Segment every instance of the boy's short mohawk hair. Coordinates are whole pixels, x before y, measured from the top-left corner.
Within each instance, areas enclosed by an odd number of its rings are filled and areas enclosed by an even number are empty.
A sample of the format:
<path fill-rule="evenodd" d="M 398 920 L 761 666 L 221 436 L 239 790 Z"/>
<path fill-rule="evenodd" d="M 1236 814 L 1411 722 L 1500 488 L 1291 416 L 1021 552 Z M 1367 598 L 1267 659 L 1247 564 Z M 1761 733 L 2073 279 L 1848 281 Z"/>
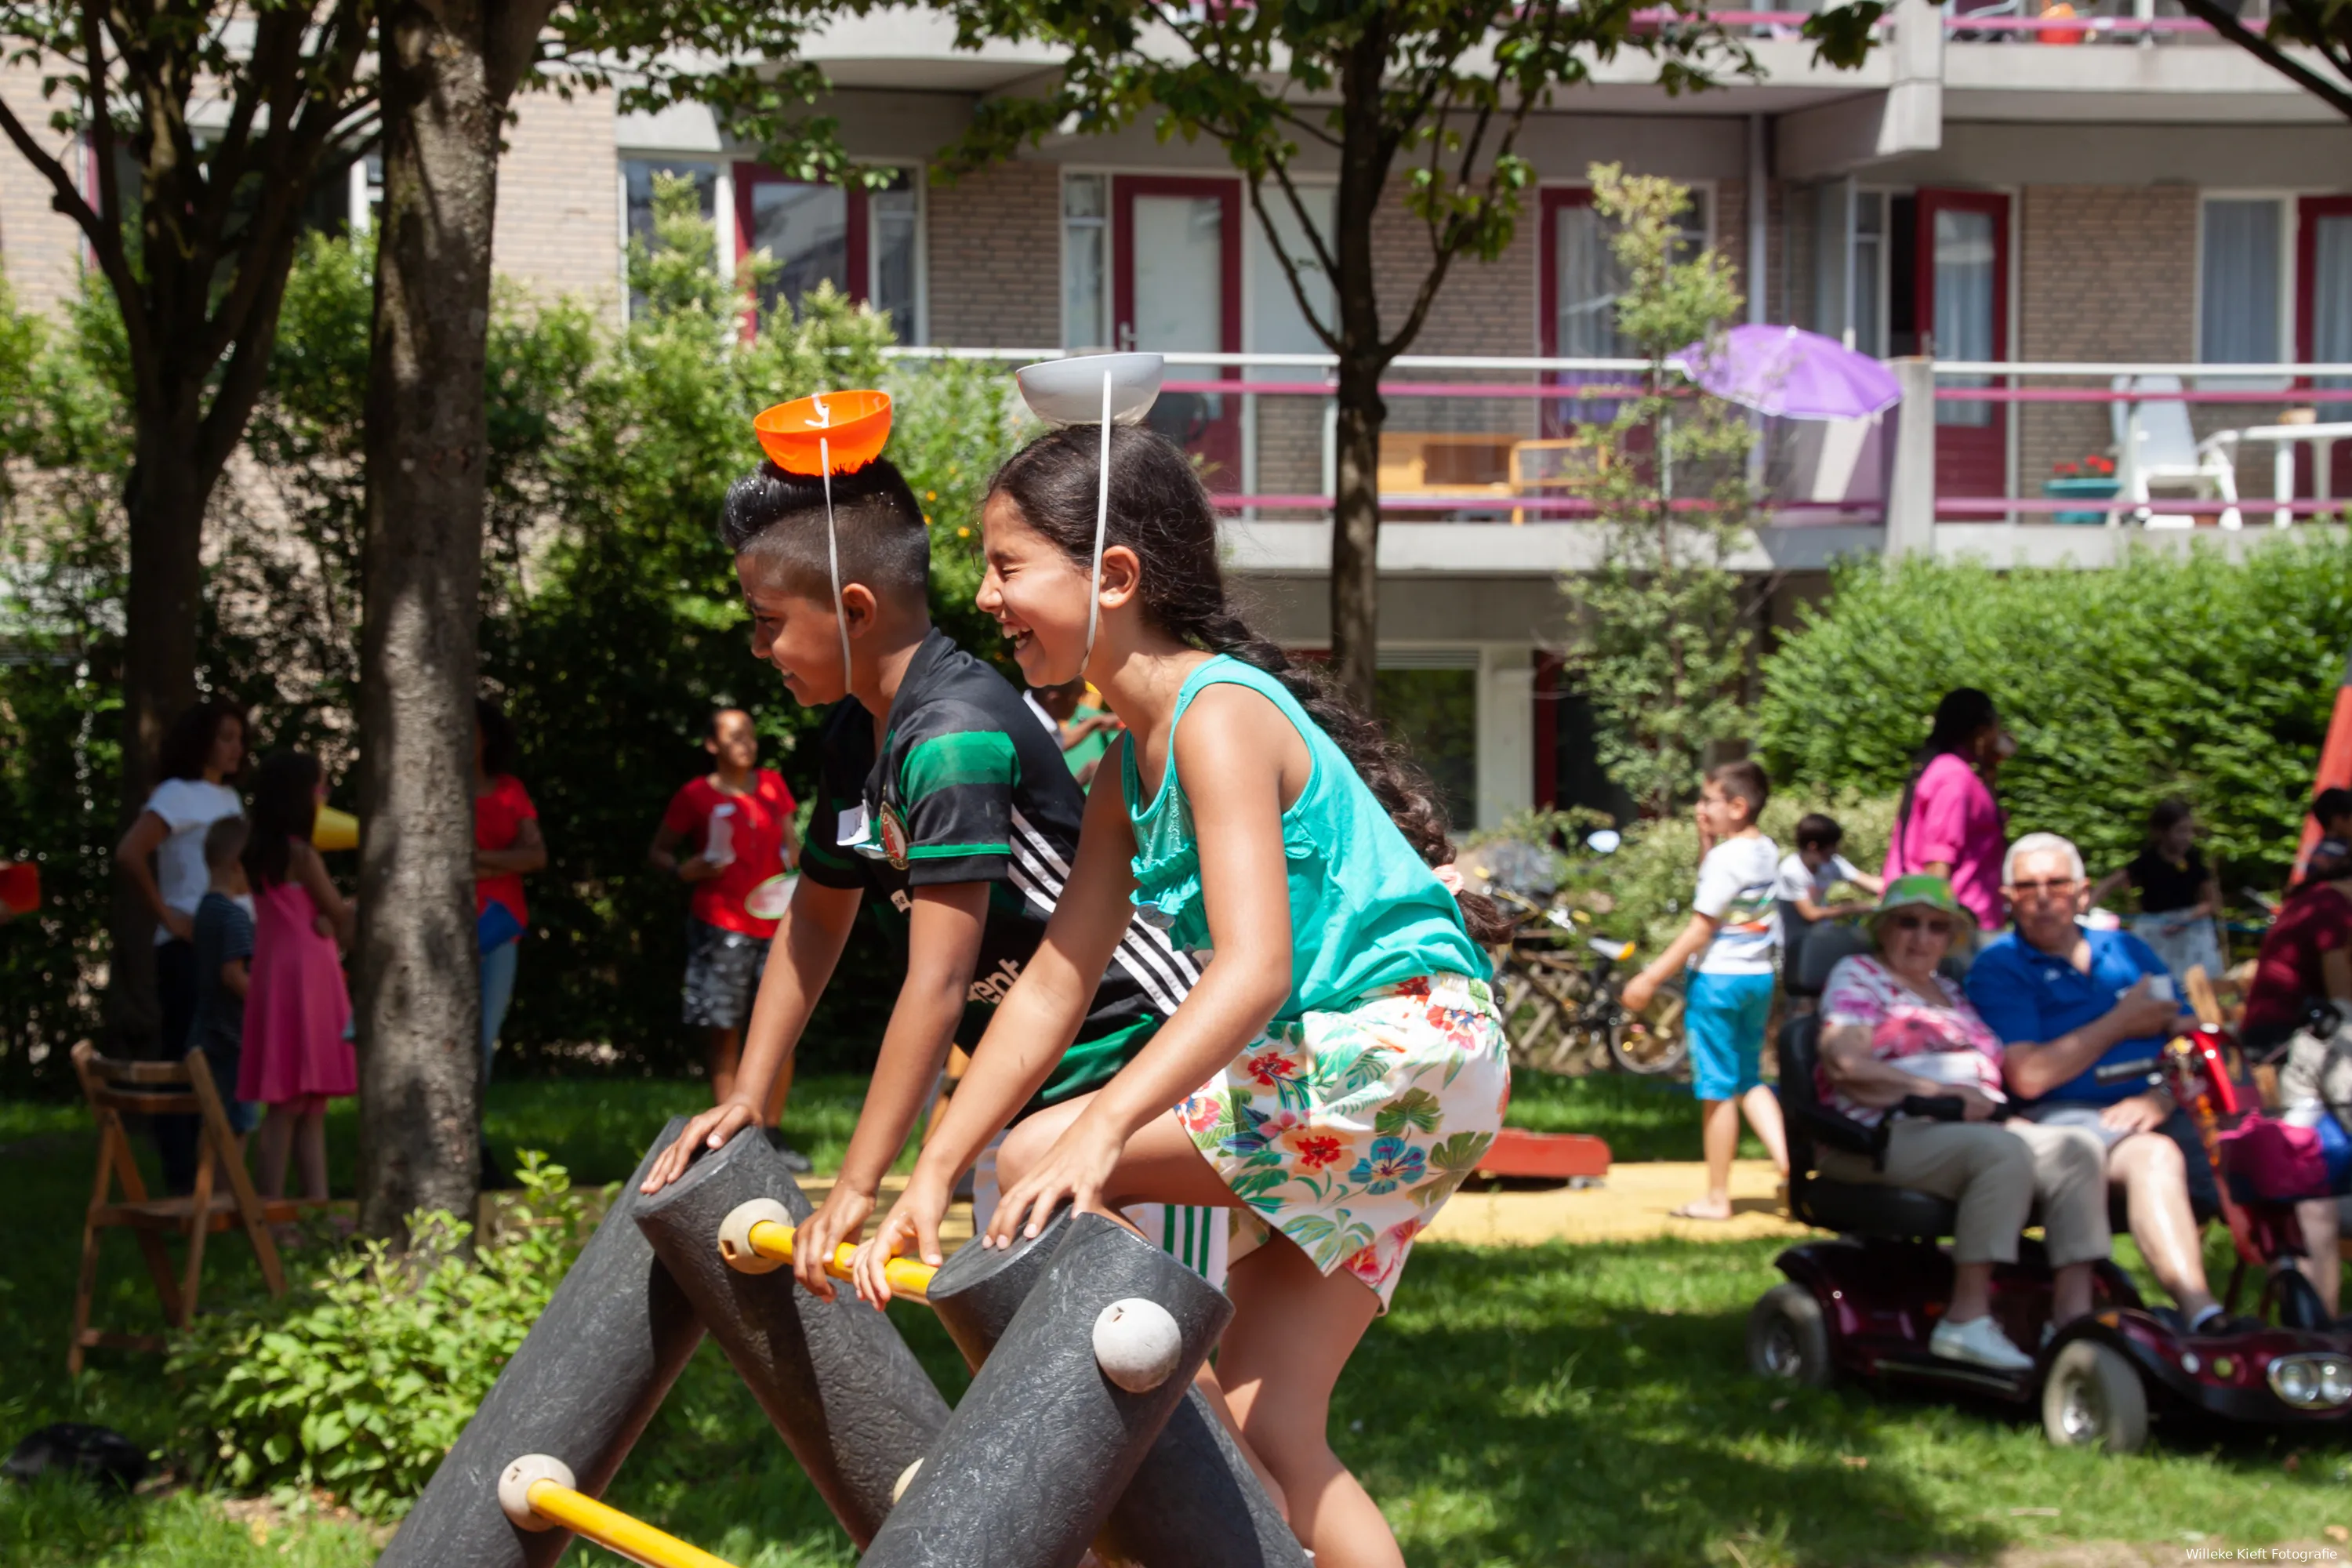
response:
<path fill-rule="evenodd" d="M 928 592 L 929 545 L 925 518 L 904 476 L 887 459 L 877 459 L 851 473 L 835 475 L 830 481 L 842 584 L 861 583 L 882 598 L 921 603 Z M 825 524 L 825 487 L 819 478 L 789 473 L 765 461 L 759 468 L 732 484 L 722 507 L 719 534 L 734 554 L 754 553 L 781 571 L 786 592 L 830 603 L 832 589 Z"/>
<path fill-rule="evenodd" d="M 1706 772 L 1706 781 L 1715 784 L 1727 797 L 1744 801 L 1748 806 L 1750 824 L 1759 818 L 1769 799 L 1770 787 L 1768 774 L 1761 764 L 1751 759 L 1739 759 L 1721 763 Z"/>

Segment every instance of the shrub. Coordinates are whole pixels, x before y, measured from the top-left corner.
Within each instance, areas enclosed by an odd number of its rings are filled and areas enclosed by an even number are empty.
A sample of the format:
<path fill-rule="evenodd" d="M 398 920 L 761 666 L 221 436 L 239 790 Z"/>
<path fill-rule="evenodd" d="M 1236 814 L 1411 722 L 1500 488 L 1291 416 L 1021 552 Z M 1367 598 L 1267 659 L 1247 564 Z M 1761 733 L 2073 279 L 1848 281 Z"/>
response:
<path fill-rule="evenodd" d="M 1664 950 L 1686 921 L 1699 859 L 1696 823 L 1688 813 L 1639 821 L 1623 829 L 1619 848 L 1604 857 L 1582 850 L 1557 858 L 1560 889 L 1571 904 L 1589 912 L 1592 934 L 1637 941 L 1645 958 Z M 1874 873 L 1885 860 L 1895 798 L 1782 787 L 1778 781 L 1759 824 L 1783 854 L 1794 852 L 1796 823 L 1807 812 L 1825 812 L 1845 830 L 1841 853 L 1860 869 Z M 1478 847 L 1503 839 L 1539 841 L 1557 832 L 1576 845 L 1593 824 L 1582 813 L 1531 813 L 1473 840 L 1464 863 L 1475 864 Z"/>
<path fill-rule="evenodd" d="M 2188 797 L 2206 829 L 2208 853 L 2229 860 L 2227 889 L 2251 878 L 2278 879 L 2291 860 L 2352 632 L 2352 543 L 2315 531 L 2252 550 L 2234 565 L 2206 547 L 2177 558 L 2140 550 L 2112 571 L 1990 571 L 1980 566 L 1917 561 L 1842 569 L 1826 605 L 1800 610 L 1800 626 L 1766 662 L 1759 728 L 1761 752 L 1780 785 L 1896 794 L 1942 692 L 1970 684 L 1990 692 L 2021 746 L 1998 780 L 2011 837 L 2048 829 L 2075 838 L 2096 871 L 2118 864 L 2141 844 L 2147 811 L 2168 794 Z"/>
<path fill-rule="evenodd" d="M 518 1175 L 527 1195 L 466 1264 L 452 1245 L 471 1228 L 445 1213 L 419 1214 L 409 1222 L 415 1250 L 397 1258 L 379 1241 L 332 1258 L 322 1272 L 274 1301 L 258 1298 L 229 1311 L 200 1317 L 173 1345 L 166 1369 L 181 1393 L 184 1444 L 205 1478 L 245 1492 L 262 1488 L 301 1495 L 320 1487 L 371 1519 L 396 1519 L 416 1497 L 539 1316 L 587 1237 L 589 1204 L 572 1189 L 564 1168 L 526 1151 Z"/>

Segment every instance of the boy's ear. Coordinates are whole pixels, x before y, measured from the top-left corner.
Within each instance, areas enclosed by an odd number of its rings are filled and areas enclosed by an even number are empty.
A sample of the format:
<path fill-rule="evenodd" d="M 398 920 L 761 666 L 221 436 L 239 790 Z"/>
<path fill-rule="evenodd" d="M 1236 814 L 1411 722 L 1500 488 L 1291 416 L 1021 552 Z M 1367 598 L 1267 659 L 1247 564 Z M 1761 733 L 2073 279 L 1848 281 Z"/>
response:
<path fill-rule="evenodd" d="M 852 637 L 862 636 L 876 624 L 878 614 L 878 600 L 871 589 L 862 583 L 851 582 L 843 585 L 841 596 L 842 612 Z"/>
<path fill-rule="evenodd" d="M 1139 590 L 1140 568 L 1139 558 L 1130 547 L 1123 544 L 1112 544 L 1104 552 L 1099 581 L 1099 592 L 1106 607 L 1118 607 L 1129 602 Z"/>

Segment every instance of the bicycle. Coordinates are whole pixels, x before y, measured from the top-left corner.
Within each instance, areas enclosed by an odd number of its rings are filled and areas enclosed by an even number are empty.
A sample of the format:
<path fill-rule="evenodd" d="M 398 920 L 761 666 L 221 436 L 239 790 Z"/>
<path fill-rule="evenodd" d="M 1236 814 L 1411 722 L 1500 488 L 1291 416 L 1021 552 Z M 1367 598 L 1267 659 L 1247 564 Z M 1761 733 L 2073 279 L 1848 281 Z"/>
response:
<path fill-rule="evenodd" d="M 1584 935 L 1575 925 L 1579 912 L 1544 905 L 1499 884 L 1489 890 L 1515 910 L 1515 928 L 1497 973 L 1500 1003 L 1514 1065 L 1556 1074 L 1574 1074 L 1611 1068 L 1642 1076 L 1662 1076 L 1677 1072 L 1687 1059 L 1687 1043 L 1682 1027 L 1683 996 L 1679 981 L 1667 983 L 1646 1017 L 1629 1015 L 1620 1000 L 1623 965 L 1635 952 L 1637 943 Z M 1583 938 L 1580 948 L 1564 948 L 1555 931 Z"/>

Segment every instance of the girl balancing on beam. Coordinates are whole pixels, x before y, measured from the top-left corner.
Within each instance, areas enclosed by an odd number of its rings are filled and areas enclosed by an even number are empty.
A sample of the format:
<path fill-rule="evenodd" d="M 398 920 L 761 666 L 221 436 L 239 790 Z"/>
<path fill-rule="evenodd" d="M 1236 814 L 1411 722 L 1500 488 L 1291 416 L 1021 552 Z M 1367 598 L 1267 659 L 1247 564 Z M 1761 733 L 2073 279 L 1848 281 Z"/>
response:
<path fill-rule="evenodd" d="M 1509 1088 L 1506 1044 L 1479 940 L 1499 940 L 1504 923 L 1486 900 L 1448 892 L 1452 849 L 1428 785 L 1379 727 L 1235 617 L 1224 596 L 1212 502 L 1181 449 L 1131 426 L 1111 433 L 1107 510 L 1097 542 L 1098 426 L 1050 432 L 1016 455 L 996 477 L 983 510 L 986 572 L 977 603 L 1001 624 L 1032 687 L 1088 679 L 1126 726 L 1091 792 L 1073 869 L 1041 945 L 998 1012 L 905 1194 L 856 1258 L 859 1294 L 878 1305 L 891 1295 L 883 1266 L 902 1251 L 940 1262 L 939 1227 L 957 1176 L 1044 1081 L 1072 1038 L 1133 907 L 1207 963 L 1200 982 L 1151 1041 L 1102 1089 L 1034 1114 L 1012 1131 L 997 1161 L 1004 1194 L 980 1245 L 1001 1246 L 1037 1230 L 1061 1202 L 1097 1213 L 1145 1201 L 1240 1209 L 1227 1290 L 1236 1308 L 1215 1367 L 1238 1432 L 1276 1485 L 1292 1527 L 1325 1568 L 1393 1568 L 1403 1560 L 1381 1512 L 1327 1445 L 1328 1400 L 1349 1354 L 1391 1295 L 1412 1242 L 1474 1166 L 1499 1127 Z"/>

